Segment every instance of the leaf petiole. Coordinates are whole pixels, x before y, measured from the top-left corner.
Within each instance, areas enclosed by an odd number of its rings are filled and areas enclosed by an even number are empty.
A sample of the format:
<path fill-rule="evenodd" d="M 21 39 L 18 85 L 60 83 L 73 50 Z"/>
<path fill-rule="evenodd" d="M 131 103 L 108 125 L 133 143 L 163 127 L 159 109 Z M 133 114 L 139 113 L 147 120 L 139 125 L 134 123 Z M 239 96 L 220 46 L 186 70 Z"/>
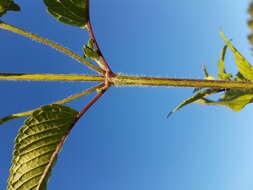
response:
<path fill-rule="evenodd" d="M 96 86 L 86 90 L 82 92 L 71 96 L 53 103 L 51 104 L 64 104 L 72 101 L 86 95 L 91 93 L 97 90 L 97 89 L 101 89 L 104 85 L 103 83 L 101 84 L 100 84 Z M 32 110 L 31 110 L 24 112 L 13 114 L 0 119 L 0 125 L 3 124 L 8 121 L 14 119 L 22 117 L 29 116 L 36 110 L 38 109 L 34 109 Z"/>

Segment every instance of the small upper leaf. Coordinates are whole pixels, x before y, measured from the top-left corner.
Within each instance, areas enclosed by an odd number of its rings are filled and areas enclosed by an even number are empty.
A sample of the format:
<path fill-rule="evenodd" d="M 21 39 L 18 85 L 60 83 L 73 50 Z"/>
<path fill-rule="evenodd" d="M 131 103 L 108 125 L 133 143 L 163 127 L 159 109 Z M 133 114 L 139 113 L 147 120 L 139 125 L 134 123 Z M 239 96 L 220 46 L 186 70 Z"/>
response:
<path fill-rule="evenodd" d="M 10 170 L 10 175 L 8 181 L 8 185 L 7 190 L 29 190 L 33 189 L 40 190 L 46 190 L 47 182 L 53 165 L 49 165 L 50 161 L 55 162 L 56 158 L 53 157 L 53 153 L 55 152 L 58 145 L 63 137 L 67 132 L 71 126 L 78 112 L 68 107 L 55 104 L 47 105 L 40 108 L 33 112 L 32 116 L 25 121 L 24 125 L 20 128 L 19 133 L 16 139 L 15 149 L 13 155 L 13 162 L 12 166 Z M 47 166 L 50 169 L 48 173 L 45 173 Z M 40 184 L 41 179 L 43 183 Z"/>
<path fill-rule="evenodd" d="M 227 45 L 225 45 L 222 50 L 220 60 L 219 58 L 218 65 L 218 78 L 222 80 L 230 80 L 233 75 L 231 74 L 227 74 L 225 70 L 225 57 L 227 49 Z"/>
<path fill-rule="evenodd" d="M 86 0 L 44 0 L 44 4 L 45 3 L 47 7 L 47 11 L 52 15 L 58 20 L 61 22 L 74 26 L 79 26 L 77 27 L 85 28 L 86 25 L 88 20 L 88 9 L 87 5 Z"/>
<path fill-rule="evenodd" d="M 20 11 L 20 8 L 17 4 L 10 0 L 0 0 L 0 16 L 2 16 L 8 11 Z"/>

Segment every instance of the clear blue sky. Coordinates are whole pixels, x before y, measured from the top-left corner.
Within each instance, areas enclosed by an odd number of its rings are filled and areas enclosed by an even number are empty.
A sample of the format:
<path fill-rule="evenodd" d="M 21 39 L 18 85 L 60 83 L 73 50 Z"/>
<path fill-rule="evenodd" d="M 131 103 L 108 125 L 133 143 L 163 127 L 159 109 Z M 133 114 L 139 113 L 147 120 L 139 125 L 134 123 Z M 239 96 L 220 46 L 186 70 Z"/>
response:
<path fill-rule="evenodd" d="M 253 190 L 253 128 L 252 105 L 247 106 L 244 110 L 238 113 L 222 107 L 190 105 L 166 120 L 166 114 L 180 102 L 192 94 L 192 88 L 112 88 L 87 114 L 74 128 L 61 153 L 49 184 L 49 189 L 79 190 L 83 189 L 94 190 L 195 190 Z M 228 0 L 179 0 L 175 1 L 161 0 L 133 0 L 121 1 L 111 0 L 103 1 L 93 0 L 91 4 L 91 18 L 98 41 L 104 54 L 114 71 L 129 74 L 189 78 L 202 78 L 201 66 L 205 63 L 211 74 L 216 75 L 216 65 L 223 43 L 218 34 L 222 29 L 226 36 L 232 39 L 237 48 L 251 61 L 252 57 L 247 37 L 249 32 L 246 23 L 248 17 L 246 12 L 249 0 L 232 1 Z M 48 73 L 76 73 L 80 74 L 91 73 L 83 65 L 52 49 L 6 31 L 0 31 L 1 72 Z M 47 104 L 81 91 L 91 85 L 82 83 L 36 82 L 0 82 L 0 117 L 13 113 L 29 110 L 43 104 Z M 87 39 L 87 32 L 57 22 L 46 12 L 42 1 L 18 1 L 24 10 L 20 13 L 13 12 L 3 17 L 4 21 L 31 31 L 60 43 L 81 54 L 81 47 Z M 5 189 L 13 148 L 13 141 L 23 120 L 19 118 L 0 127 L 0 189 Z M 88 96 L 67 105 L 79 109 L 87 103 L 92 96 Z M 228 70 L 236 72 L 232 58 L 227 65 Z"/>

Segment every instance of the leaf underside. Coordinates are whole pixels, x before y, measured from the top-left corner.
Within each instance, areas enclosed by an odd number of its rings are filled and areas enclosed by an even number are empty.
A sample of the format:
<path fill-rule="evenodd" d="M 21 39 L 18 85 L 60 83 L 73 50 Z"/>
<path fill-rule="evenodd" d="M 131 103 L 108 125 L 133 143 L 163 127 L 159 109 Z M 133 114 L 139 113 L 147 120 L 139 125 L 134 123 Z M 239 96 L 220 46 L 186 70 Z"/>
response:
<path fill-rule="evenodd" d="M 206 105 L 216 105 L 225 106 L 235 111 L 239 111 L 245 107 L 248 104 L 253 102 L 253 90 L 245 89 L 203 89 L 199 88 L 194 90 L 194 95 L 184 101 L 178 106 L 170 112 L 168 116 L 187 105 L 191 103 L 194 103 Z M 246 82 L 249 81 L 253 81 L 253 67 L 240 53 L 224 35 L 221 32 L 220 34 L 222 38 L 226 44 L 222 50 L 220 58 L 218 61 L 218 76 L 217 74 L 218 79 L 226 81 L 227 80 L 238 81 L 242 81 Z M 239 71 L 236 75 L 226 73 L 225 66 L 225 56 L 228 47 L 234 55 L 235 63 Z M 206 97 L 223 91 L 223 93 L 218 100 L 211 100 L 206 98 Z M 205 67 L 204 66 L 203 72 L 204 70 L 205 79 L 210 80 L 214 80 L 215 78 L 209 75 Z M 253 11 L 253 6 L 252 9 Z"/>
<path fill-rule="evenodd" d="M 86 0 L 44 0 L 44 2 L 47 7 L 47 11 L 58 20 L 66 24 L 83 28 L 85 27 L 88 20 L 88 8 L 86 2 Z"/>
<path fill-rule="evenodd" d="M 32 116 L 25 121 L 23 126 L 19 129 L 19 133 L 15 140 L 15 144 L 14 148 L 12 166 L 10 170 L 10 177 L 9 175 L 7 190 L 37 190 L 39 182 L 40 181 L 45 170 L 49 163 L 49 161 L 55 151 L 57 146 L 61 141 L 63 137 L 67 132 L 71 126 L 78 112 L 75 110 L 66 106 L 54 104 L 43 106 L 33 112 Z M 45 179 L 40 187 L 40 190 L 47 190 L 47 182 L 50 175 L 50 172 L 48 172 Z M 50 171 L 53 166 L 50 166 Z"/>

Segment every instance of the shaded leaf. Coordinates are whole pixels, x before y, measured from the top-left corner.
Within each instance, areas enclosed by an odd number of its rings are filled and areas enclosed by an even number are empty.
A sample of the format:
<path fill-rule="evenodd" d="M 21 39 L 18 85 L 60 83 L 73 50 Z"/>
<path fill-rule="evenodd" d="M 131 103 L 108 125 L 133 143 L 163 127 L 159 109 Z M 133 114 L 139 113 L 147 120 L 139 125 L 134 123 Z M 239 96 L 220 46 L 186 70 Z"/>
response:
<path fill-rule="evenodd" d="M 249 83 L 249 80 L 244 77 L 239 71 L 234 78 L 233 80 L 236 81 L 244 81 L 244 82 L 248 81 Z"/>
<path fill-rule="evenodd" d="M 20 7 L 14 2 L 10 0 L 0 0 L 0 16 L 2 16 L 8 11 L 20 11 Z"/>
<path fill-rule="evenodd" d="M 226 43 L 227 45 L 231 50 L 233 52 L 236 63 L 237 66 L 241 74 L 247 79 L 251 81 L 253 81 L 253 68 L 251 64 L 242 56 L 232 44 L 224 35 L 222 32 L 220 34 L 223 39 Z"/>
<path fill-rule="evenodd" d="M 253 101 L 253 90 L 228 90 L 218 101 L 214 101 L 204 98 L 200 99 L 197 101 L 195 103 L 207 105 L 217 105 L 226 106 L 231 109 L 235 111 L 239 111 L 247 105 Z"/>
<path fill-rule="evenodd" d="M 59 21 L 69 25 L 76 26 L 83 28 L 85 28 L 86 24 L 88 20 L 88 6 L 87 8 L 86 0 L 44 0 L 44 4 L 45 3 L 47 7 L 47 11 Z"/>
<path fill-rule="evenodd" d="M 98 65 L 98 66 L 104 70 L 105 70 L 104 66 L 100 61 L 100 55 L 96 49 L 93 44 L 93 39 L 89 39 L 88 43 L 86 44 L 88 45 L 84 45 L 83 48 L 84 58 L 87 58 L 95 61 Z"/>
<path fill-rule="evenodd" d="M 44 180 L 39 189 L 40 190 L 46 190 L 47 183 L 52 167 L 49 162 L 58 145 L 63 137 L 67 132 L 71 126 L 78 112 L 68 107 L 60 105 L 53 104 L 51 105 L 47 105 L 40 108 L 33 112 L 32 116 L 27 119 L 24 123 L 24 125 L 20 128 L 19 133 L 16 139 L 15 149 L 13 155 L 13 161 L 12 166 L 10 170 L 10 175 L 8 181 L 8 185 L 7 190 L 24 190 L 37 189 L 40 181 L 48 165 L 50 169 L 48 173 L 46 173 Z M 53 161 L 55 162 L 55 158 Z"/>
<path fill-rule="evenodd" d="M 205 90 L 204 90 L 195 94 L 189 98 L 185 100 L 178 106 L 170 112 L 169 113 L 167 117 L 168 117 L 173 113 L 177 111 L 185 106 L 198 100 L 210 95 L 218 93 L 225 90 L 221 89 L 207 89 Z"/>

